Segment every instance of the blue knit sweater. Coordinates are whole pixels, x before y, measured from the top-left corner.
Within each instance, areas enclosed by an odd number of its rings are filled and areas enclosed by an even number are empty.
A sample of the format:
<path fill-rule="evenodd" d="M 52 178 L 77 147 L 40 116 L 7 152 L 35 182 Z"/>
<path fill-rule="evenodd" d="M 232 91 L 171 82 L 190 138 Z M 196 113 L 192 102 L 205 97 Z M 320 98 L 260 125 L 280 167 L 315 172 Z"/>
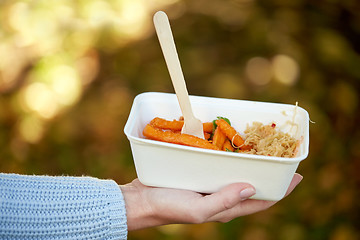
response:
<path fill-rule="evenodd" d="M 113 180 L 102 180 L 90 177 L 69 177 L 61 176 L 57 177 L 45 176 L 32 176 L 0 173 L 0 239 L 77 239 L 100 239 L 104 240 L 111 239 L 127 239 L 127 229 L 125 203 L 119 186 Z"/>

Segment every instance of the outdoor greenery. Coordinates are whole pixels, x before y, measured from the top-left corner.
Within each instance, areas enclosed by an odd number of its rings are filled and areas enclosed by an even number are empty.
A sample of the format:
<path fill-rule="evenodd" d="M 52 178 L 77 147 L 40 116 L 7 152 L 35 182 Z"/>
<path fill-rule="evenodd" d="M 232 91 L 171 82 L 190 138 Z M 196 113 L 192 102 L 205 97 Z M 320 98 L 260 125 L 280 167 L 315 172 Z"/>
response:
<path fill-rule="evenodd" d="M 111 178 L 123 185 L 136 177 L 129 143 L 123 131 L 134 97 L 141 92 L 174 92 L 151 18 L 156 11 L 163 10 L 168 14 L 190 94 L 196 95 L 294 104 L 298 102 L 310 114 L 310 156 L 299 165 L 298 172 L 305 177 L 292 194 L 266 211 L 236 219 L 226 224 L 212 223 L 197 225 L 175 225 L 143 230 L 129 233 L 129 239 L 136 239 L 299 240 L 360 240 L 360 129 L 358 125 L 360 121 L 360 2 L 355 0 L 295 0 L 291 1 L 279 0 L 262 1 L 250 0 L 170 0 L 61 0 L 57 1 L 35 0 L 1 0 L 0 13 L 0 171 L 28 174 L 65 175 L 88 175 L 101 178 Z"/>

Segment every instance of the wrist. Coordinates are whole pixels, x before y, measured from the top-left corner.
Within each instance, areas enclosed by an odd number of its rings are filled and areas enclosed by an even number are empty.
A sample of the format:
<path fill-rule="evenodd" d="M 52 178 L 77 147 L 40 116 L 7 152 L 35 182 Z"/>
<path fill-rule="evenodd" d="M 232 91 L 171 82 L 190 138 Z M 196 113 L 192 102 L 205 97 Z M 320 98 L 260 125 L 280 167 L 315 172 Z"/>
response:
<path fill-rule="evenodd" d="M 137 183 L 132 182 L 132 183 L 124 185 L 120 185 L 120 187 L 124 197 L 125 203 L 128 231 L 138 230 L 150 227 L 158 226 L 163 224 L 160 219 L 156 216 L 156 212 L 148 201 L 147 202 L 146 192 L 141 189 L 140 190 L 141 186 L 137 186 Z"/>

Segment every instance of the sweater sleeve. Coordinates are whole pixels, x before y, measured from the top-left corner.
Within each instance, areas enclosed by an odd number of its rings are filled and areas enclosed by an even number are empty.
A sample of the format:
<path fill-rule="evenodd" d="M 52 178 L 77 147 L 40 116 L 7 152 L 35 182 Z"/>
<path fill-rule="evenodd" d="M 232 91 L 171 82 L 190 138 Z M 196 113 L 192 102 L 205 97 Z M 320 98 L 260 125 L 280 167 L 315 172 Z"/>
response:
<path fill-rule="evenodd" d="M 125 203 L 119 186 L 113 180 L 102 180 L 90 177 L 44 176 L 36 176 L 0 173 L 0 239 L 112 239 L 127 239 L 127 229 Z"/>

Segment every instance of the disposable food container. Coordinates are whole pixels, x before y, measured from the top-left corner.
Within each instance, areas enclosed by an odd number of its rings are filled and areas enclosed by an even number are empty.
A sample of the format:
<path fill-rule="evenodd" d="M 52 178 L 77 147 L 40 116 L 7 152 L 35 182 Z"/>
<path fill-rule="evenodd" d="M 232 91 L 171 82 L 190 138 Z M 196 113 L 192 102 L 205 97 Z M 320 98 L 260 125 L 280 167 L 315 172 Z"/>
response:
<path fill-rule="evenodd" d="M 203 193 L 212 193 L 217 191 L 229 184 L 237 182 L 244 182 L 252 184 L 256 190 L 256 194 L 251 198 L 276 201 L 282 199 L 300 162 L 308 156 L 309 136 L 309 117 L 307 111 L 300 107 L 294 105 L 230 99 L 196 96 L 189 96 L 194 113 L 202 122 L 210 122 L 219 116 L 228 118 L 235 129 L 242 135 L 247 125 L 255 121 L 265 124 L 275 123 L 278 130 L 288 133 L 297 139 L 302 139 L 297 155 L 292 158 L 275 157 L 204 149 L 146 139 L 142 133 L 145 126 L 155 117 L 159 117 L 169 120 L 178 119 L 182 114 L 175 94 L 166 93 L 146 92 L 135 97 L 124 131 L 130 143 L 136 170 L 140 182 L 149 186 L 185 189 Z"/>

